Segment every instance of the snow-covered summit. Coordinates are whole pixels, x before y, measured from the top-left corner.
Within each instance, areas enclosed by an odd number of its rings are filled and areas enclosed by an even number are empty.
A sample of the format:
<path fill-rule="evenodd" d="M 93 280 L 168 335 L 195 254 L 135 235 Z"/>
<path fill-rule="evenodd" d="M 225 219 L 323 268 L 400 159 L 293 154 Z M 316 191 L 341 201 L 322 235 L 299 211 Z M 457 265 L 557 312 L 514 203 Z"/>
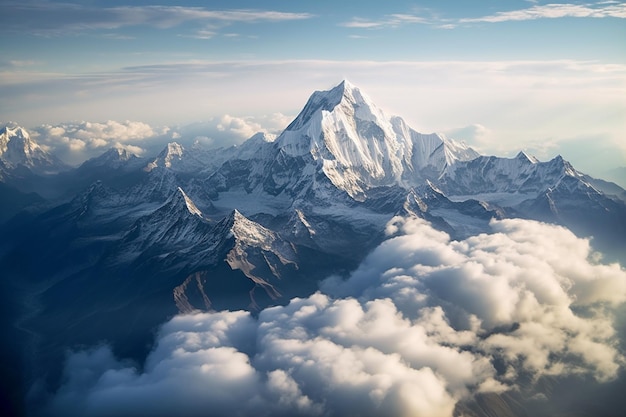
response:
<path fill-rule="evenodd" d="M 97 157 L 85 161 L 82 165 L 85 168 L 103 167 L 115 169 L 122 167 L 132 161 L 138 160 L 139 157 L 126 149 L 119 147 L 113 147 Z"/>
<path fill-rule="evenodd" d="M 166 146 L 159 154 L 155 160 L 148 164 L 147 168 L 148 172 L 158 166 L 168 168 L 172 168 L 172 166 L 178 163 L 182 160 L 183 156 L 184 150 L 183 146 L 176 142 L 169 142 Z"/>
<path fill-rule="evenodd" d="M 249 219 L 238 210 L 234 209 L 223 219 L 216 225 L 216 234 L 225 237 L 232 237 L 236 239 L 252 245 L 266 246 L 276 239 L 275 233 L 255 222 Z"/>
<path fill-rule="evenodd" d="M 316 112 L 322 111 L 331 112 L 338 106 L 342 105 L 357 104 L 367 104 L 371 109 L 375 107 L 369 98 L 365 95 L 355 86 L 345 79 L 342 82 L 330 90 L 326 91 L 315 91 L 310 97 L 302 111 L 286 129 L 287 131 L 294 130 L 298 130 L 311 120 Z"/>
<path fill-rule="evenodd" d="M 30 136 L 26 129 L 16 125 L 2 127 L 4 128 L 0 129 L 0 160 L 6 168 L 13 169 L 23 166 L 38 174 L 55 173 L 67 168 L 62 162 L 52 155 L 47 152 L 34 140 Z"/>
<path fill-rule="evenodd" d="M 481 194 L 483 198 L 491 198 L 483 194 L 512 193 L 528 198 L 535 197 L 549 188 L 558 184 L 566 177 L 570 177 L 587 185 L 584 175 L 573 168 L 571 164 L 559 155 L 550 161 L 542 162 L 524 152 L 519 152 L 514 158 L 505 158 L 493 156 L 481 156 L 473 160 L 456 163 L 447 170 L 438 183 L 447 195 L 464 195 Z"/>
<path fill-rule="evenodd" d="M 362 198 L 369 188 L 397 185 L 407 187 L 417 184 L 428 178 L 437 178 L 447 166 L 457 160 L 470 160 L 480 155 L 473 149 L 436 134 L 423 135 L 413 130 L 401 117 L 391 117 L 373 103 L 371 99 L 348 81 L 344 81 L 328 91 L 316 91 L 296 118 L 275 141 L 282 153 L 294 157 L 310 156 L 320 165 L 322 171 L 336 187 L 347 192 L 352 198 Z"/>
<path fill-rule="evenodd" d="M 531 155 L 530 155 L 524 151 L 521 151 L 517 154 L 516 159 L 519 159 L 517 160 L 528 162 L 532 164 L 535 164 L 539 162 L 537 158 Z"/>
<path fill-rule="evenodd" d="M 154 160 L 153 160 L 145 167 L 145 171 L 149 172 L 158 167 L 164 169 L 182 172 L 199 171 L 204 165 L 194 156 L 193 152 L 190 152 L 177 142 L 170 142 L 165 147 Z"/>
<path fill-rule="evenodd" d="M 106 155 L 108 159 L 113 159 L 117 160 L 126 161 L 132 158 L 137 156 L 131 152 L 123 148 L 119 147 L 113 147 L 102 156 Z"/>
<path fill-rule="evenodd" d="M 197 207 L 193 201 L 188 196 L 183 190 L 182 188 L 178 187 L 177 189 L 179 193 L 173 197 L 171 198 L 180 200 L 181 199 L 181 197 L 184 202 L 185 206 L 190 214 L 202 217 L 202 213 Z"/>

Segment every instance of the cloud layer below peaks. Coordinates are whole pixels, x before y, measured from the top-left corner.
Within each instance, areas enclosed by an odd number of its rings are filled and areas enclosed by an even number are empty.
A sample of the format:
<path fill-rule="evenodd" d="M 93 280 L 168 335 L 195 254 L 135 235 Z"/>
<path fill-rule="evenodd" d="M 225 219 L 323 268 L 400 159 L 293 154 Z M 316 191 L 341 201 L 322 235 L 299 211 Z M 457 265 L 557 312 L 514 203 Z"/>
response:
<path fill-rule="evenodd" d="M 368 256 L 348 278 L 331 277 L 324 282 L 320 291 L 306 298 L 293 298 L 288 305 L 264 309 L 256 319 L 242 310 L 179 315 L 163 325 L 142 372 L 115 358 L 108 346 L 72 353 L 65 368 L 65 382 L 46 405 L 45 413 L 52 415 L 124 415 L 179 416 L 266 415 L 452 416 L 456 405 L 478 393 L 502 393 L 546 376 L 558 378 L 581 374 L 602 383 L 617 378 L 625 362 L 619 343 L 625 337 L 615 332 L 615 310 L 626 301 L 626 271 L 616 264 L 602 264 L 592 252 L 588 240 L 578 238 L 564 228 L 520 219 L 492 221 L 492 232 L 456 242 L 421 219 L 395 217 L 387 226 L 388 238 Z"/>

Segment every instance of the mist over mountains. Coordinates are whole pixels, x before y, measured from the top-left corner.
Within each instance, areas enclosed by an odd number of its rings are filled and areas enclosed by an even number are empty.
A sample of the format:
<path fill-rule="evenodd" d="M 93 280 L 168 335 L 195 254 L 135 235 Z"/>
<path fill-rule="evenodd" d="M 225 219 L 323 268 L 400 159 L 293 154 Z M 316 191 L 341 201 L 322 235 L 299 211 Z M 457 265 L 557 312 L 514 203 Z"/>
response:
<path fill-rule="evenodd" d="M 345 80 L 331 90 L 314 92 L 300 113 L 281 134 L 258 133 L 237 147 L 210 149 L 171 142 L 157 155 L 139 157 L 123 147 L 114 148 L 71 169 L 39 146 L 22 127 L 5 127 L 0 133 L 0 266 L 10 342 L 5 363 L 20 363 L 19 371 L 7 377 L 14 387 L 12 400 L 16 410 L 33 415 L 404 415 L 618 415 L 625 403 L 616 393 L 624 387 L 626 270 L 626 191 L 616 184 L 581 173 L 560 155 L 544 163 L 521 151 L 514 159 L 486 155 L 442 135 L 417 133 L 401 117 L 389 116 L 358 88 Z"/>

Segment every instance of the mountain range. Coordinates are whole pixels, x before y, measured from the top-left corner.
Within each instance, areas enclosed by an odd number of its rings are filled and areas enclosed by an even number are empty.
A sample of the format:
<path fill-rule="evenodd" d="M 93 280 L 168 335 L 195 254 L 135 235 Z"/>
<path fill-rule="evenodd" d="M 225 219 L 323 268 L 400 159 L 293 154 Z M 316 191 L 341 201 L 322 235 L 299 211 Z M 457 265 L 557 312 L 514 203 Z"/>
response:
<path fill-rule="evenodd" d="M 13 294 L 16 305 L 12 312 L 21 341 L 31 354 L 25 362 L 24 383 L 43 377 L 53 387 L 60 379 L 60 363 L 66 349 L 108 340 L 119 355 L 140 360 L 146 356 L 155 327 L 173 315 L 200 310 L 245 309 L 254 312 L 315 292 L 321 280 L 331 275 L 346 276 L 384 239 L 385 225 L 395 216 L 420 217 L 457 240 L 488 232 L 491 219 L 524 218 L 565 226 L 581 237 L 593 236 L 592 244 L 610 260 L 626 261 L 626 191 L 615 184 L 583 174 L 560 156 L 544 163 L 521 151 L 514 159 L 482 155 L 474 149 L 439 134 L 421 134 L 410 127 L 402 118 L 385 114 L 358 88 L 346 81 L 327 91 L 316 91 L 299 114 L 279 136 L 258 133 L 241 145 L 220 149 L 186 148 L 172 141 L 158 155 L 144 159 L 121 149 L 112 149 L 76 168 L 68 167 L 36 143 L 22 127 L 12 126 L 0 130 L 0 236 L 0 263 L 4 294 Z"/>

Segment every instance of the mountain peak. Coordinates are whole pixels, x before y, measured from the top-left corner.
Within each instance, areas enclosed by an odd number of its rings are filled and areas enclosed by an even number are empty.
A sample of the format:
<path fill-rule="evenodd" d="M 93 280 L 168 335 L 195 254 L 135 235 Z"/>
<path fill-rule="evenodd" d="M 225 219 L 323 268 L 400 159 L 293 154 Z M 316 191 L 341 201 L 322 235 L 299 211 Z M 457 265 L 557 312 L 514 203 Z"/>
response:
<path fill-rule="evenodd" d="M 246 217 L 239 211 L 237 209 L 233 209 L 220 223 L 222 223 L 224 229 L 227 229 L 229 234 L 233 233 L 236 234 L 235 231 L 239 229 L 254 228 L 257 224 L 253 222 Z"/>
<path fill-rule="evenodd" d="M 183 158 L 183 154 L 186 152 L 183 146 L 176 142 L 169 142 L 166 146 L 158 155 L 156 158 L 145 167 L 145 170 L 149 172 L 158 167 L 162 167 L 170 169 L 174 166 L 182 164 Z"/>
<path fill-rule="evenodd" d="M 127 160 L 135 156 L 134 154 L 123 148 L 119 147 L 114 147 L 109 150 L 110 155 L 114 156 L 117 155 L 118 159 L 123 160 Z"/>
<path fill-rule="evenodd" d="M 120 147 L 113 147 L 108 150 L 97 158 L 98 159 L 109 161 L 127 161 L 132 158 L 136 158 L 137 156 L 125 149 Z"/>
<path fill-rule="evenodd" d="M 170 142 L 160 154 L 159 156 L 163 158 L 165 162 L 165 167 L 170 167 L 173 160 L 175 159 L 179 159 L 183 156 L 184 148 L 179 143 L 175 142 Z"/>
<path fill-rule="evenodd" d="M 196 216 L 202 217 L 202 213 L 197 207 L 193 201 L 188 196 L 181 187 L 177 187 L 177 191 L 175 193 L 171 198 L 171 204 L 178 206 L 184 206 L 189 213 Z"/>
<path fill-rule="evenodd" d="M 517 154 L 516 159 L 517 159 L 521 161 L 528 162 L 532 164 L 538 163 L 539 161 L 534 156 L 530 155 L 529 154 L 522 150 Z"/>
<path fill-rule="evenodd" d="M 388 117 L 366 94 L 345 79 L 331 90 L 314 92 L 299 115 L 276 140 L 276 147 L 291 157 L 311 156 L 320 169 L 335 187 L 345 192 L 352 198 L 362 200 L 366 198 L 367 190 L 384 186 L 410 187 L 428 178 L 437 178 L 447 166 L 458 160 L 469 160 L 477 157 L 478 153 L 463 145 L 435 134 L 423 135 L 413 130 L 400 117 Z"/>
<path fill-rule="evenodd" d="M 6 126 L 0 129 L 0 154 L 4 154 L 11 145 L 8 144 L 12 142 L 13 147 L 18 146 L 21 148 L 27 153 L 31 152 L 35 149 L 40 149 L 40 146 L 34 141 L 30 137 L 29 133 L 23 128 L 19 126 L 12 127 Z"/>
<path fill-rule="evenodd" d="M 52 155 L 47 152 L 34 140 L 30 136 L 26 129 L 14 124 L 4 126 L 0 131 L 0 159 L 4 165 L 13 168 L 22 165 L 37 173 L 42 173 L 44 174 L 57 172 L 66 168 L 65 164 Z"/>
<path fill-rule="evenodd" d="M 287 128 L 288 131 L 298 130 L 307 124 L 316 113 L 322 111 L 332 112 L 337 106 L 343 102 L 347 102 L 353 105 L 357 105 L 366 103 L 371 106 L 370 100 L 360 92 L 361 91 L 347 80 L 343 80 L 341 83 L 329 90 L 323 91 L 315 91 L 311 96 L 303 109 L 293 122 Z"/>
<path fill-rule="evenodd" d="M 236 209 L 234 209 L 230 214 L 223 219 L 217 227 L 220 230 L 238 240 L 242 240 L 250 244 L 264 244 L 266 241 L 275 239 L 274 233 L 257 223 L 249 219 Z"/>
<path fill-rule="evenodd" d="M 343 79 L 339 84 L 338 86 L 341 86 L 345 89 L 343 90 L 348 89 L 348 90 L 356 88 L 349 80 L 345 79 Z"/>
<path fill-rule="evenodd" d="M 8 137 L 12 137 L 24 139 L 30 139 L 30 136 L 28 132 L 23 127 L 16 125 L 7 125 L 1 129 L 0 130 L 0 135 L 7 135 Z"/>

